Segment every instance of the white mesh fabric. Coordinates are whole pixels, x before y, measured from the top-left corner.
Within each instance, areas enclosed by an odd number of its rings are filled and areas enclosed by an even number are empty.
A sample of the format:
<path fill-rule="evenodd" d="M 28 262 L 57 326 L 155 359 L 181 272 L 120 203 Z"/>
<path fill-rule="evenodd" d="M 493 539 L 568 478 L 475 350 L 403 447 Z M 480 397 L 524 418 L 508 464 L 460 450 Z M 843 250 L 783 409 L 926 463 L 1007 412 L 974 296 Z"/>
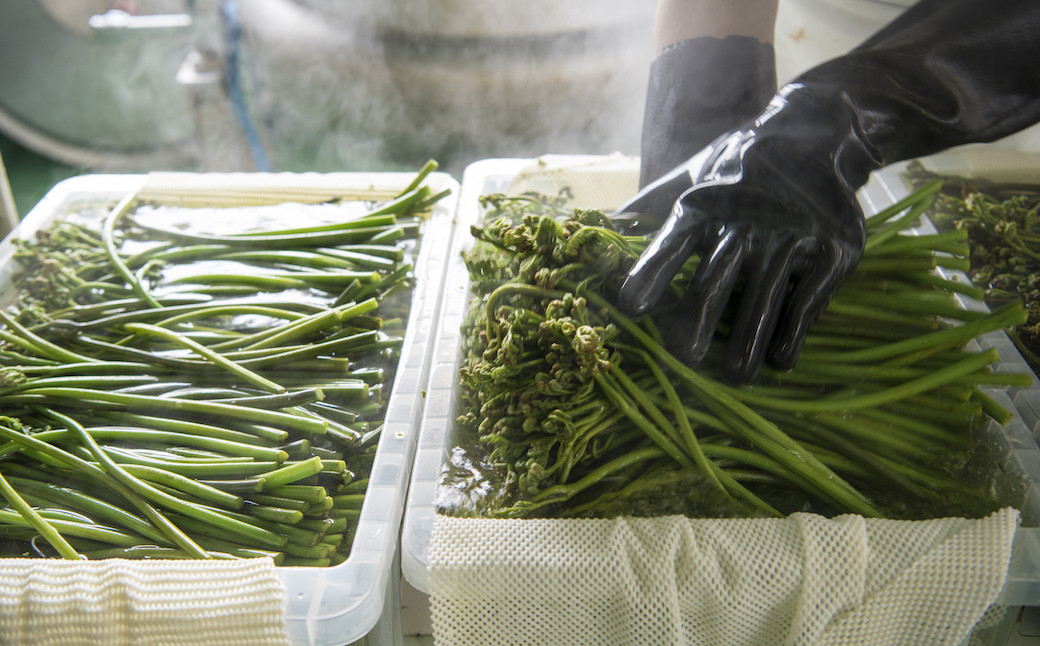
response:
<path fill-rule="evenodd" d="M 288 644 L 284 616 L 285 592 L 270 558 L 234 561 L 128 560 L 67 561 L 46 559 L 0 559 L 0 643 L 13 646 L 32 644 L 36 646 L 136 645 L 193 646 L 204 644 L 271 646 Z"/>
<path fill-rule="evenodd" d="M 437 646 L 491 644 L 567 646 L 571 644 L 824 645 L 911 645 L 960 643 L 999 594 L 1007 572 L 1019 512 L 1008 508 L 981 520 L 950 518 L 922 521 L 877 520 L 848 515 L 831 519 L 809 514 L 795 514 L 783 519 L 624 518 L 607 520 L 519 520 L 436 518 L 431 542 L 429 576 L 434 639 Z"/>

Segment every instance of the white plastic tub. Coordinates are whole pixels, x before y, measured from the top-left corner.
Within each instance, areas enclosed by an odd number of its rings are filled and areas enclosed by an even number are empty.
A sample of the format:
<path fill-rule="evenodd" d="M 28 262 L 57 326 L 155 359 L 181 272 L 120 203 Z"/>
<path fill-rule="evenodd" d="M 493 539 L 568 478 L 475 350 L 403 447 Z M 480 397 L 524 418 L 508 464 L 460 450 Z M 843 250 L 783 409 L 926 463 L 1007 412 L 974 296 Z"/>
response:
<path fill-rule="evenodd" d="M 430 368 L 425 410 L 422 418 L 401 536 L 401 569 L 406 580 L 420 592 L 428 592 L 427 568 L 429 545 L 436 513 L 436 488 L 447 456 L 451 449 L 459 350 L 461 339 L 459 332 L 467 309 L 469 276 L 461 256 L 462 251 L 470 244 L 469 226 L 477 222 L 480 215 L 478 199 L 483 193 L 506 192 L 515 175 L 531 165 L 529 160 L 513 159 L 478 161 L 465 169 L 456 214 L 456 233 L 452 241 L 444 276 L 444 295 Z"/>
<path fill-rule="evenodd" d="M 1022 478 L 1021 501 L 1022 523 L 1016 534 L 1013 553 L 1001 602 L 1009 606 L 1040 607 L 1040 448 L 1040 382 L 1035 378 L 1029 388 L 987 391 L 990 395 L 1016 414 L 1016 418 L 1003 428 L 991 421 L 988 432 L 990 438 L 1003 457 L 1002 466 L 1011 478 Z M 1019 184 L 1040 186 L 1040 155 L 1030 152 L 970 146 L 922 159 L 926 168 L 936 173 Z M 909 194 L 910 189 L 902 177 L 907 164 L 899 164 L 882 170 L 860 194 L 860 200 L 866 213 L 875 213 Z M 1031 369 L 1005 333 L 994 332 L 974 340 L 980 348 L 996 348 L 1002 357 L 996 371 L 1029 374 Z M 932 233 L 936 229 L 927 220 L 917 229 L 921 233 Z M 970 280 L 961 272 L 944 270 L 945 275 L 966 281 Z M 961 299 L 965 307 L 983 307 L 977 303 Z"/>
<path fill-rule="evenodd" d="M 445 173 L 433 173 L 426 182 L 436 192 L 450 188 L 453 194 L 437 203 L 422 233 L 422 241 L 415 267 L 416 283 L 399 365 L 389 399 L 388 410 L 349 558 L 335 567 L 278 567 L 278 575 L 287 592 L 285 611 L 290 638 L 293 644 L 326 645 L 350 643 L 371 634 L 370 643 L 397 643 L 401 637 L 399 627 L 397 540 L 422 408 L 423 389 L 427 383 L 432 335 L 440 302 L 441 275 L 447 254 L 459 184 Z M 273 205 L 282 201 L 320 202 L 338 194 L 351 199 L 383 200 L 399 192 L 415 177 L 414 173 L 341 173 L 337 174 L 245 174 L 89 175 L 70 178 L 55 186 L 23 220 L 21 224 L 0 246 L 0 300 L 9 295 L 13 248 L 11 237 L 27 237 L 73 209 L 92 204 L 110 204 L 139 189 L 155 201 L 207 204 L 229 198 L 228 190 L 235 187 L 235 198 Z"/>
<path fill-rule="evenodd" d="M 532 189 L 552 195 L 563 187 L 573 188 L 575 205 L 611 209 L 634 192 L 639 161 L 622 157 L 555 157 L 536 160 L 504 159 L 479 161 L 466 168 L 459 201 L 456 231 L 445 272 L 444 299 L 428 382 L 426 408 L 422 419 L 401 537 L 401 569 L 407 581 L 419 591 L 428 592 L 428 552 L 436 508 L 437 484 L 452 445 L 460 336 L 459 332 L 468 303 L 469 276 L 459 254 L 470 245 L 469 225 L 477 222 L 481 214 L 477 197 L 490 192 L 515 192 Z M 1018 411 L 1015 420 L 1003 428 L 992 421 L 986 431 L 1000 452 L 1009 483 L 1023 483 L 1020 490 L 1023 525 L 1017 533 L 1010 570 L 1002 601 L 1010 606 L 1040 606 L 1040 487 L 1040 450 L 1034 437 L 1037 425 L 1028 426 Z M 892 168 L 874 177 L 859 197 L 868 216 L 881 210 L 909 192 L 900 176 L 901 168 Z M 998 346 L 1002 359 L 997 369 L 1022 373 L 1030 370 L 1004 334 L 993 334 L 977 341 L 981 344 Z M 1023 392 L 996 391 L 989 393 L 1011 410 Z M 1040 424 L 1040 402 L 1031 419 Z"/>

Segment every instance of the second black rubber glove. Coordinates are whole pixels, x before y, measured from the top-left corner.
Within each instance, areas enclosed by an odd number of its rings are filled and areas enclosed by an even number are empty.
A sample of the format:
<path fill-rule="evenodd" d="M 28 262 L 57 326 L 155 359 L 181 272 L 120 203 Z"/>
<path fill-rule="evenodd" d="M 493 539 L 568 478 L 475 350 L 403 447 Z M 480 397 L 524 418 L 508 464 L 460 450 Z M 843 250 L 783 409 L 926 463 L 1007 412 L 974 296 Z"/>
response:
<path fill-rule="evenodd" d="M 929 154 L 963 143 L 991 141 L 1040 121 L 1040 69 L 1031 63 L 1040 52 L 1040 4 L 1029 0 L 923 0 L 854 51 L 819 66 L 780 89 L 768 107 L 755 119 L 727 134 L 642 191 L 617 213 L 645 212 L 665 203 L 674 205 L 664 225 L 632 269 L 618 294 L 621 305 L 634 315 L 658 304 L 679 267 L 694 253 L 702 260 L 685 294 L 673 351 L 692 365 L 704 358 L 728 301 L 740 292 L 724 355 L 724 368 L 732 379 L 745 382 L 755 377 L 766 359 L 784 369 L 796 363 L 806 332 L 859 261 L 864 243 L 864 222 L 855 194 L 873 170 L 896 161 Z"/>

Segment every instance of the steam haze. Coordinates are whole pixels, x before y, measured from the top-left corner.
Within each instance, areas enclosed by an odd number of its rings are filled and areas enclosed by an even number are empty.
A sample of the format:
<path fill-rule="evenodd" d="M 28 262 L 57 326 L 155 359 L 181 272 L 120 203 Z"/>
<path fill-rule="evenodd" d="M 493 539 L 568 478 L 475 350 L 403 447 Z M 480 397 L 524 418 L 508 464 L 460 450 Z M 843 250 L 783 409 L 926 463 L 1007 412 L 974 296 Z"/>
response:
<path fill-rule="evenodd" d="M 654 0 L 433 0 L 328 2 L 315 0 L 161 0 L 61 2 L 57 0 L 19 0 L 0 7 L 0 46 L 9 64 L 0 78 L 0 131 L 41 154 L 91 170 L 257 170 L 262 160 L 272 170 L 313 171 L 408 169 L 433 158 L 455 175 L 472 161 L 490 157 L 529 157 L 549 153 L 637 153 L 651 49 Z M 114 7 L 141 14 L 189 12 L 193 18 L 189 29 L 93 31 L 86 22 Z"/>

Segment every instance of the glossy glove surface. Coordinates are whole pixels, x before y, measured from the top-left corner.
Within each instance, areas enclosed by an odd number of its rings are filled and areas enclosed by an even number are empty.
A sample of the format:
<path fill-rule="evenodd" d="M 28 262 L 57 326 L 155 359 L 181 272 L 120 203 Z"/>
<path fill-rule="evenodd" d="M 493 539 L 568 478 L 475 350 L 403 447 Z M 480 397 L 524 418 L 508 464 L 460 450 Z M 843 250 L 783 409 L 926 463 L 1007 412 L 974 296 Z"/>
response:
<path fill-rule="evenodd" d="M 730 327 L 722 367 L 736 381 L 753 380 L 766 360 L 785 370 L 796 363 L 806 332 L 859 261 L 864 243 L 863 217 L 855 195 L 873 170 L 897 161 L 930 154 L 964 143 L 992 141 L 1040 121 L 1040 67 L 1032 63 L 1040 54 L 1040 3 L 1033 0 L 923 0 L 847 55 L 822 64 L 782 88 L 761 114 L 726 134 L 641 191 L 615 215 L 638 213 L 665 220 L 655 239 L 633 267 L 619 292 L 619 304 L 633 314 L 642 313 L 660 303 L 677 271 L 692 254 L 702 259 L 681 303 L 682 319 L 671 333 L 674 353 L 692 365 L 702 360 L 724 315 Z M 736 306 L 731 322 L 725 312 L 731 300 Z"/>
<path fill-rule="evenodd" d="M 730 297 L 739 291 L 739 301 L 727 343 L 724 366 L 732 379 L 745 381 L 755 377 L 767 355 L 777 366 L 790 367 L 796 359 L 809 324 L 814 321 L 861 257 L 865 236 L 863 215 L 854 196 L 855 188 L 833 170 L 832 133 L 794 96 L 803 88 L 786 88 L 788 96 L 779 95 L 760 122 L 721 138 L 684 165 L 683 172 L 693 185 L 676 201 L 673 194 L 686 178 L 672 174 L 645 190 L 623 209 L 643 211 L 646 203 L 673 201 L 673 208 L 663 227 L 628 275 L 619 296 L 622 307 L 633 314 L 644 313 L 660 301 L 675 273 L 694 253 L 702 258 L 680 305 L 684 315 L 671 336 L 676 340 L 672 352 L 692 365 L 703 360 Z"/>

